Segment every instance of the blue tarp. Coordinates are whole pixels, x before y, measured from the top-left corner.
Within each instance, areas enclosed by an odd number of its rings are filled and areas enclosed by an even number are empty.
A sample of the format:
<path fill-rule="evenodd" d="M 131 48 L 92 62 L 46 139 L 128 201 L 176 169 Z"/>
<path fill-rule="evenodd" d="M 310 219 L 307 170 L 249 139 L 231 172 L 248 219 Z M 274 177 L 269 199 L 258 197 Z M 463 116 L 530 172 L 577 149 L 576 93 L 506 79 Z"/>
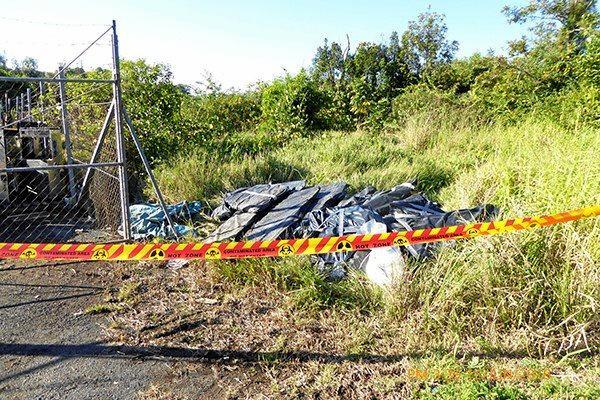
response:
<path fill-rule="evenodd" d="M 137 204 L 130 206 L 130 217 L 132 236 L 134 240 L 148 240 L 156 237 L 172 239 L 174 236 L 168 224 L 165 214 L 159 204 Z M 202 207 L 201 203 L 197 201 L 193 202 L 186 202 L 185 201 L 172 205 L 168 205 L 166 208 L 174 223 L 174 228 L 179 236 L 194 235 L 193 228 L 182 224 L 193 220 L 198 214 Z"/>

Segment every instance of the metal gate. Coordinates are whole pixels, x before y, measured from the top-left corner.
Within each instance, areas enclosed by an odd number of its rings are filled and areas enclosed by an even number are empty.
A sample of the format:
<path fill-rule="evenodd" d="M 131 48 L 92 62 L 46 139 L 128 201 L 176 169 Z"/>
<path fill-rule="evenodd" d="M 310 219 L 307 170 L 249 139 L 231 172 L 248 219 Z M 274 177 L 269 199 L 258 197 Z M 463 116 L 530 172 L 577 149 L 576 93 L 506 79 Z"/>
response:
<path fill-rule="evenodd" d="M 115 21 L 70 62 L 60 66 L 55 74 L 46 76 L 0 76 L 0 242 L 41 243 L 86 242 L 104 242 L 130 239 L 129 196 L 126 144 L 127 139 L 141 159 L 161 206 L 165 206 L 134 129 L 122 103 L 118 40 Z M 88 71 L 75 67 L 77 61 L 87 52 L 106 41 L 111 52 L 110 67 Z M 125 126 L 130 134 L 126 137 Z"/>

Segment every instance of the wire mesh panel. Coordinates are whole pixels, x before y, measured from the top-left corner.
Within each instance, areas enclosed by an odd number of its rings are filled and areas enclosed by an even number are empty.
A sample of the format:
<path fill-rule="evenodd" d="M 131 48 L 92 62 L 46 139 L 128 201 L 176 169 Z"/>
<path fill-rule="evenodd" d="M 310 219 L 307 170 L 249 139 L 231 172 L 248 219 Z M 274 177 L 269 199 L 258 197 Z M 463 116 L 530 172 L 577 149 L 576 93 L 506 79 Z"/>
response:
<path fill-rule="evenodd" d="M 82 67 L 85 54 L 92 54 L 91 49 L 99 47 L 107 51 L 106 60 L 111 60 L 111 47 L 106 47 L 106 42 L 111 42 L 111 31 L 107 30 L 74 60 L 54 73 L 21 74 L 0 79 L 0 242 L 78 242 L 114 240 L 121 237 L 118 232 L 123 220 L 123 204 L 121 198 L 124 178 L 120 174 L 125 167 L 119 160 L 119 138 L 115 117 L 115 95 L 112 69 L 102 65 L 88 71 Z"/>

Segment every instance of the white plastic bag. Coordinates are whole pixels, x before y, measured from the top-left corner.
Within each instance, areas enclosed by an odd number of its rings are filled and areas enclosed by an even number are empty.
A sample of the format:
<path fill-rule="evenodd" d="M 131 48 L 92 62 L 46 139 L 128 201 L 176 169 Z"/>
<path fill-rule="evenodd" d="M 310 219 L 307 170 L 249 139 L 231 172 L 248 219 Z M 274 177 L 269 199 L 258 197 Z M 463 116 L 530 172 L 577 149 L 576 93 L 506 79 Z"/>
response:
<path fill-rule="evenodd" d="M 398 247 L 374 248 L 363 261 L 361 266 L 368 278 L 374 283 L 380 286 L 387 286 L 392 284 L 401 277 L 405 269 L 406 264 L 402 252 Z M 387 226 L 383 223 L 370 220 L 359 228 L 359 234 L 365 234 L 369 233 L 374 234 L 383 233 L 387 232 Z"/>

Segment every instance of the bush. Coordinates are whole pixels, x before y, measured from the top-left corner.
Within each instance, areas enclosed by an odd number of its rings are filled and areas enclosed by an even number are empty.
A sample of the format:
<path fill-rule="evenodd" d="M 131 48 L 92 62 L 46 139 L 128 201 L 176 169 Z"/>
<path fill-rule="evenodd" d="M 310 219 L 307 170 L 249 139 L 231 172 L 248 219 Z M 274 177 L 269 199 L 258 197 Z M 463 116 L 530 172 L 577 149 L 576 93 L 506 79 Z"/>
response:
<path fill-rule="evenodd" d="M 454 61 L 450 63 L 442 64 L 431 70 L 424 79 L 425 83 L 429 86 L 446 92 L 450 92 L 458 95 L 468 93 L 480 75 L 490 70 L 500 62 L 499 57 L 489 56 L 483 56 L 479 54 L 475 54 L 468 58 Z"/>
<path fill-rule="evenodd" d="M 204 94 L 196 96 L 186 96 L 181 107 L 183 117 L 186 121 L 188 140 L 195 145 L 209 144 L 213 140 L 220 140 L 230 133 L 246 131 L 255 128 L 260 118 L 260 93 L 251 91 L 246 93 L 227 93 L 219 92 Z"/>
<path fill-rule="evenodd" d="M 123 100 L 143 144 L 148 159 L 152 162 L 165 160 L 177 153 L 180 144 L 185 141 L 186 135 L 180 115 L 181 102 L 186 94 L 181 88 L 172 82 L 172 74 L 168 66 L 161 64 L 149 64 L 142 60 L 135 61 L 123 61 L 121 65 L 123 85 Z"/>
<path fill-rule="evenodd" d="M 584 126 L 600 126 L 600 120 L 597 115 L 600 115 L 600 86 L 586 83 L 583 83 L 568 90 L 564 90 L 553 96 L 549 96 L 537 108 L 533 114 L 539 117 L 549 117 L 564 127 L 572 129 L 578 129 Z"/>
<path fill-rule="evenodd" d="M 356 121 L 352 112 L 352 94 L 346 88 L 334 89 L 324 87 L 320 89 L 327 100 L 317 115 L 317 120 L 321 122 L 323 129 L 330 130 L 350 131 L 356 129 Z"/>
<path fill-rule="evenodd" d="M 390 100 L 386 97 L 379 94 L 367 81 L 365 77 L 360 77 L 353 80 L 351 84 L 350 91 L 351 95 L 350 99 L 351 109 L 355 122 L 358 127 L 371 131 L 376 131 L 381 130 L 385 121 L 388 117 L 391 105 Z"/>
<path fill-rule="evenodd" d="M 324 128 L 326 124 L 319 119 L 319 114 L 326 103 L 326 97 L 303 70 L 297 76 L 288 75 L 283 78 L 277 79 L 267 86 L 263 88 L 261 105 L 262 113 L 262 120 L 260 128 L 276 135 L 287 135 L 303 133 Z"/>
<path fill-rule="evenodd" d="M 600 32 L 596 32 L 596 34 L 590 37 L 588 41 L 587 50 L 580 58 L 576 69 L 577 77 L 584 82 L 595 85 L 600 85 Z"/>

